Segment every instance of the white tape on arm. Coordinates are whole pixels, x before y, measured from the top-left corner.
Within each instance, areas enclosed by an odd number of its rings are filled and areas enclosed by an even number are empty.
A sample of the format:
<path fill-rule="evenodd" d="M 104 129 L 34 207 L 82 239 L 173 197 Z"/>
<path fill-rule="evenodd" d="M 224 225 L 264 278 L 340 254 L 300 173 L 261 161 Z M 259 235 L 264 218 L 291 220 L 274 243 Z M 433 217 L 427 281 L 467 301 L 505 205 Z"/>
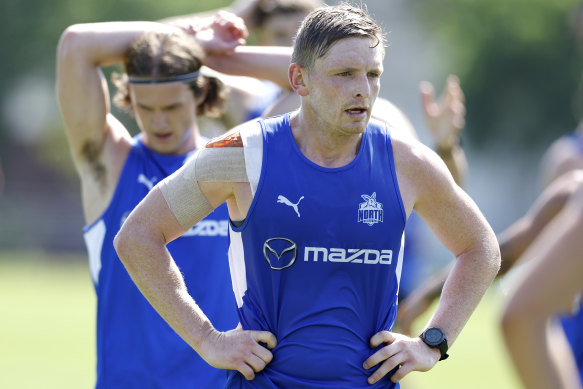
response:
<path fill-rule="evenodd" d="M 212 212 L 212 207 L 199 188 L 195 168 L 198 153 L 187 161 L 185 165 L 161 182 L 160 181 L 159 187 L 170 209 L 182 227 L 186 230 L 190 228 Z"/>
<path fill-rule="evenodd" d="M 188 229 L 208 215 L 214 209 L 201 191 L 198 182 L 248 182 L 243 148 L 237 147 L 202 149 L 187 161 L 185 165 L 176 172 L 162 181 L 159 186 L 169 207 L 182 227 Z"/>

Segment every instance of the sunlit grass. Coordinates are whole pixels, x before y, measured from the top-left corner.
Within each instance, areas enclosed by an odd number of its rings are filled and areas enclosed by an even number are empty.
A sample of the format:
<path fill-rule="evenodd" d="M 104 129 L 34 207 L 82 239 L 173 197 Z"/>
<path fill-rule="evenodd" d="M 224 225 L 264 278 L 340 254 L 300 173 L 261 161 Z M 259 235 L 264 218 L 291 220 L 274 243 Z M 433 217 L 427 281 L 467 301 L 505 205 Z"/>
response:
<path fill-rule="evenodd" d="M 89 273 L 86 256 L 71 257 L 65 258 L 56 256 L 49 258 L 40 253 L 0 253 L 0 388 L 90 388 L 94 386 L 95 374 L 95 348 L 94 344 L 95 322 L 95 296 Z"/>

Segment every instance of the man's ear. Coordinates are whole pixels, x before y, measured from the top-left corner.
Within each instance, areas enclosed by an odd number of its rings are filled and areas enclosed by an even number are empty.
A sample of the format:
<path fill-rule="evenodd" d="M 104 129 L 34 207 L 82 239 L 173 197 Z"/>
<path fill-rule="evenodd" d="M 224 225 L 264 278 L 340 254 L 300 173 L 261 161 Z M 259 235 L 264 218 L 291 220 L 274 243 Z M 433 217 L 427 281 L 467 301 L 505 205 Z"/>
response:
<path fill-rule="evenodd" d="M 292 63 L 289 68 L 288 73 L 289 78 L 292 88 L 298 95 L 303 96 L 307 96 L 309 93 L 307 82 L 307 70 L 300 65 L 296 63 Z"/>
<path fill-rule="evenodd" d="M 197 92 L 199 92 L 195 94 L 195 99 L 196 105 L 197 107 L 201 105 L 206 99 L 209 88 L 209 81 L 205 81 L 202 87 L 198 88 Z"/>

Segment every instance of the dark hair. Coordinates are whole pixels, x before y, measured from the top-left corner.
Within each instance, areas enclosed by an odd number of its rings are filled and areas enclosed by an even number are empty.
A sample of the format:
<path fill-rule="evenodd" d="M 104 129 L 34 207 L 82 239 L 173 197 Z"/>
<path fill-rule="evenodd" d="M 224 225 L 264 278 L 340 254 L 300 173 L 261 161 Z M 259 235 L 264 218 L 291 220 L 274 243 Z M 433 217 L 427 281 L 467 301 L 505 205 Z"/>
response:
<path fill-rule="evenodd" d="M 259 0 L 254 2 L 253 7 L 248 11 L 249 13 L 248 19 L 246 21 L 248 29 L 262 28 L 267 21 L 272 17 L 280 15 L 287 15 L 297 13 L 302 13 L 306 14 L 325 4 L 320 0 Z"/>
<path fill-rule="evenodd" d="M 316 9 L 307 16 L 302 23 L 295 39 L 292 57 L 292 62 L 300 65 L 307 69 L 311 69 L 316 59 L 323 57 L 334 43 L 339 40 L 352 37 L 371 37 L 375 42 L 371 48 L 380 45 L 384 51 L 385 39 L 381 27 L 368 15 L 365 8 L 358 8 L 346 3 L 335 6 L 329 6 Z"/>
<path fill-rule="evenodd" d="M 181 75 L 198 71 L 202 66 L 205 55 L 202 49 L 188 34 L 179 32 L 171 33 L 147 32 L 134 42 L 126 52 L 124 58 L 125 74 L 114 73 L 111 80 L 118 89 L 113 99 L 115 105 L 128 112 L 132 113 L 128 76 L 149 77 L 157 78 Z M 189 83 L 195 97 L 204 96 L 204 100 L 197 105 L 197 115 L 219 116 L 225 99 L 226 91 L 222 82 L 217 78 L 203 75 L 199 75 L 196 80 Z"/>

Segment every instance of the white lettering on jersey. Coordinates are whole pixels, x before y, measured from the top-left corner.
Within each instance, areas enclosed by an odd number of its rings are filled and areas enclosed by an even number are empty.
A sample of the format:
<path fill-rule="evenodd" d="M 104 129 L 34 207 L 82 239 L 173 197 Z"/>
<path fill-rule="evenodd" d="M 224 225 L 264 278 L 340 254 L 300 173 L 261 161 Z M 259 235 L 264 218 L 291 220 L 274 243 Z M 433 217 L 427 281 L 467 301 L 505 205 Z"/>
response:
<path fill-rule="evenodd" d="M 202 220 L 186 232 L 183 236 L 207 236 L 211 237 L 216 236 L 228 236 L 228 221 L 224 220 Z"/>
<path fill-rule="evenodd" d="M 323 262 L 352 263 L 379 264 L 390 265 L 392 262 L 392 250 L 357 249 L 352 249 L 332 248 L 328 249 L 323 247 L 305 247 L 304 252 L 304 261 L 310 261 L 317 262 L 321 258 Z"/>

